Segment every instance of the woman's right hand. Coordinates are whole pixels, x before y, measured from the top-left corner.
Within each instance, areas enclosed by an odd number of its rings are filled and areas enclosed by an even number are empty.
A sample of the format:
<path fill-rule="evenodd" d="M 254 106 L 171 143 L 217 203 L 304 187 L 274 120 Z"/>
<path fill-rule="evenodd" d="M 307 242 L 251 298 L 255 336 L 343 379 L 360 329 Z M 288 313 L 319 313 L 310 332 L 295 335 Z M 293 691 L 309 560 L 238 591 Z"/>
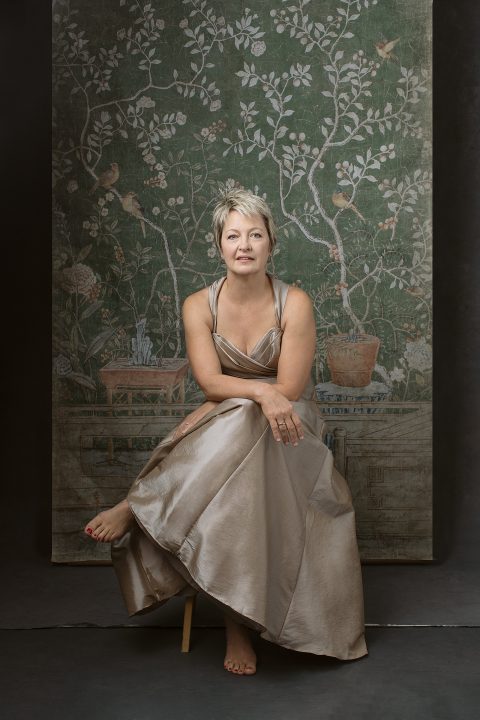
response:
<path fill-rule="evenodd" d="M 172 439 L 177 439 L 182 436 L 201 420 L 206 414 L 216 407 L 219 403 L 215 401 L 207 401 L 201 405 L 201 406 L 185 417 L 175 430 Z"/>
<path fill-rule="evenodd" d="M 304 434 L 301 419 L 295 411 L 293 406 L 290 400 L 277 390 L 264 382 L 265 387 L 258 401 L 264 414 L 269 422 L 276 441 L 283 441 L 285 445 L 290 442 L 296 447 L 299 441 L 304 438 Z"/>

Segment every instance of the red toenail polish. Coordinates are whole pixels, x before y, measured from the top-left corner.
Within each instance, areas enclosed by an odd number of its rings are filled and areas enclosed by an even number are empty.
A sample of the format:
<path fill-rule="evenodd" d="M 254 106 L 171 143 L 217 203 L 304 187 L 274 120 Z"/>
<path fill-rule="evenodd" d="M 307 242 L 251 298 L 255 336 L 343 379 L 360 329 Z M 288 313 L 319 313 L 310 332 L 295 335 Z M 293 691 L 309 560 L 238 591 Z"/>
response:
<path fill-rule="evenodd" d="M 93 532 L 91 528 L 87 528 L 87 532 L 88 534 L 92 534 L 92 532 Z"/>

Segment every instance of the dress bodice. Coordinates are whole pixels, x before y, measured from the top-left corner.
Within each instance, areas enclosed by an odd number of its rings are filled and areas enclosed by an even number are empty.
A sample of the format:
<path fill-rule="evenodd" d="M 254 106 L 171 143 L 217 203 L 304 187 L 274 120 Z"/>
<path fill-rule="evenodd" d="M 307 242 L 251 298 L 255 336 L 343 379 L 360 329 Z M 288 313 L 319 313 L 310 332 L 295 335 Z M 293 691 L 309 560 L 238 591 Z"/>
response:
<path fill-rule="evenodd" d="M 216 332 L 217 324 L 218 296 L 226 276 L 219 279 L 209 286 L 209 303 L 213 319 L 213 326 L 212 335 L 222 368 L 222 373 L 244 378 L 255 377 L 276 377 L 278 361 L 280 354 L 283 331 L 281 327 L 282 314 L 289 288 L 289 285 L 274 276 L 267 273 L 271 281 L 274 294 L 274 302 L 276 321 L 276 325 L 268 330 L 257 342 L 248 356 L 226 338 Z"/>

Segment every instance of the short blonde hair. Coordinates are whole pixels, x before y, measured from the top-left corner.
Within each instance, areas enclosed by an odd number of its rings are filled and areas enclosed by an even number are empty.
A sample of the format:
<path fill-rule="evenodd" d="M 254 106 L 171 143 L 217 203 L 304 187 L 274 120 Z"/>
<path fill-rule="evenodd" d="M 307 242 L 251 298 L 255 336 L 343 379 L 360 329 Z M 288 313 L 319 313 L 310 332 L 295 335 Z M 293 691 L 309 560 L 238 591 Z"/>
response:
<path fill-rule="evenodd" d="M 271 211 L 264 199 L 247 190 L 240 188 L 236 188 L 227 191 L 222 194 L 214 207 L 212 215 L 214 239 L 219 252 L 221 251 L 221 238 L 226 219 L 231 209 L 235 210 L 244 215 L 250 215 L 257 214 L 261 216 L 265 224 L 268 234 L 270 242 L 270 251 L 272 251 L 277 241 L 277 232 Z"/>

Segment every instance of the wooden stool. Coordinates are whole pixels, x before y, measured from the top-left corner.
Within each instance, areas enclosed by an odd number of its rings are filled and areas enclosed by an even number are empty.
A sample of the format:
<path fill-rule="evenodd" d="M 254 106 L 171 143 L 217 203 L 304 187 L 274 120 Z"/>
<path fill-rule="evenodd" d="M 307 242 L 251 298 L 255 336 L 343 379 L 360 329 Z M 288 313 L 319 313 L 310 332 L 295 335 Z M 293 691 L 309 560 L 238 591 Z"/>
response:
<path fill-rule="evenodd" d="M 193 612 L 194 610 L 196 598 L 196 594 L 186 597 L 185 601 L 184 612 L 183 630 L 181 652 L 189 652 L 190 648 L 190 638 L 192 623 Z"/>

